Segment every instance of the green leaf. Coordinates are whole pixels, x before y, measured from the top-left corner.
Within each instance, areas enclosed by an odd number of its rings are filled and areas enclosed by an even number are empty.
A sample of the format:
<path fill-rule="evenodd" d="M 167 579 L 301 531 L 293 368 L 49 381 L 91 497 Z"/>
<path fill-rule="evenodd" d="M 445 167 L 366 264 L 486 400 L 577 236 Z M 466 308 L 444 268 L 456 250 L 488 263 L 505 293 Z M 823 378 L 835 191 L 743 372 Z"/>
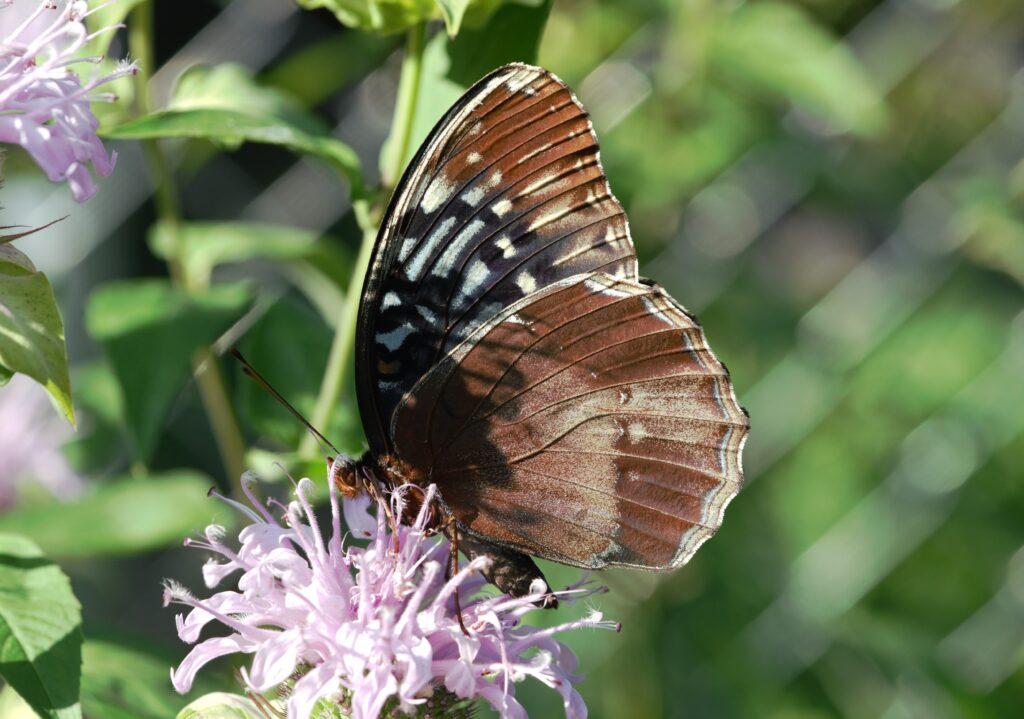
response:
<path fill-rule="evenodd" d="M 132 555 L 177 545 L 188 535 L 215 520 L 229 526 L 235 518 L 227 506 L 208 498 L 207 493 L 213 482 L 205 476 L 195 472 L 179 471 L 152 475 L 145 478 L 124 478 L 99 486 L 90 494 L 73 503 L 35 504 L 0 515 L 0 532 L 24 534 L 40 545 L 48 555 L 67 558 L 90 556 Z"/>
<path fill-rule="evenodd" d="M 71 589 L 70 582 L 57 565 L 45 558 L 39 548 L 26 538 L 13 535 L 0 535 L 0 674 L 38 714 L 49 719 L 69 719 L 82 717 L 79 702 L 82 639 L 80 606 Z"/>
<path fill-rule="evenodd" d="M 309 9 L 324 8 L 334 13 L 340 22 L 350 27 L 387 33 L 399 31 L 426 20 L 432 16 L 435 10 L 434 0 L 298 0 L 300 5 Z"/>
<path fill-rule="evenodd" d="M 92 34 L 124 23 L 132 9 L 146 0 L 118 0 L 115 2 L 101 3 L 92 8 L 86 20 L 86 25 Z M 82 53 L 83 56 L 97 56 L 106 55 L 109 51 L 110 45 L 118 33 L 114 30 L 108 30 L 93 38 L 86 46 Z M 157 68 L 147 68 L 150 72 L 154 72 Z"/>
<path fill-rule="evenodd" d="M 44 274 L 37 271 L 27 256 L 9 244 L 0 244 L 0 375 L 7 377 L 16 372 L 28 375 L 44 386 L 71 423 L 75 423 L 63 325 L 52 287 Z"/>
<path fill-rule="evenodd" d="M 83 648 L 82 705 L 86 719 L 164 719 L 175 716 L 188 700 L 175 692 L 168 679 L 168 668 L 176 662 L 175 657 L 123 639 L 87 638 Z M 189 696 L 197 696 L 216 689 L 218 683 L 208 680 L 209 672 L 204 672 L 196 681 Z"/>
<path fill-rule="evenodd" d="M 159 223 L 154 226 L 149 239 L 151 248 L 158 257 L 169 259 L 179 253 L 192 286 L 204 286 L 208 284 L 213 269 L 220 264 L 256 259 L 290 260 L 306 258 L 325 248 L 333 248 L 334 244 L 321 242 L 321 234 L 298 228 L 261 223 L 221 222 L 175 224 Z"/>
<path fill-rule="evenodd" d="M 883 99 L 858 59 L 839 39 L 796 7 L 775 2 L 748 3 L 728 15 L 728 20 L 720 24 L 710 51 L 711 64 L 736 82 L 756 91 L 783 97 L 828 123 L 832 131 L 874 136 L 886 128 L 888 120 Z"/>
<path fill-rule="evenodd" d="M 463 19 L 467 9 L 470 4 L 470 0 L 436 0 L 446 26 L 446 29 L 449 37 L 453 38 L 458 35 Z"/>
<path fill-rule="evenodd" d="M 107 284 L 93 294 L 87 307 L 86 323 L 91 336 L 102 344 L 123 392 L 126 423 L 139 456 L 145 460 L 152 456 L 166 414 L 173 400 L 191 373 L 191 361 L 196 350 L 208 346 L 242 316 L 248 307 L 250 294 L 246 287 L 239 285 L 217 285 L 201 293 L 186 294 L 173 288 L 164 280 L 148 279 Z"/>
<path fill-rule="evenodd" d="M 217 692 L 200 698 L 187 706 L 177 715 L 177 719 L 260 719 L 263 715 L 254 703 L 246 697 L 222 692 Z"/>
<path fill-rule="evenodd" d="M 307 416 L 312 414 L 331 343 L 331 331 L 322 318 L 305 306 L 286 296 L 278 301 L 249 329 L 239 343 L 240 349 L 267 380 L 301 412 Z M 254 382 L 246 381 L 237 388 L 239 414 L 247 425 L 263 436 L 273 439 L 288 448 L 296 448 L 306 429 L 272 397 Z M 330 428 L 319 428 L 330 436 Z"/>
<path fill-rule="evenodd" d="M 169 108 L 109 129 L 105 134 L 112 139 L 192 138 L 211 140 L 233 149 L 244 142 L 273 144 L 323 159 L 349 180 L 354 197 L 364 194 L 361 168 L 357 154 L 346 144 L 332 137 L 330 129 L 281 91 L 257 85 L 245 69 L 236 65 L 227 64 L 211 68 L 199 66 L 191 69 L 180 78 Z"/>
<path fill-rule="evenodd" d="M 515 61 L 535 63 L 542 33 L 551 8 L 551 0 L 535 6 L 506 4 L 493 14 L 487 22 L 475 29 L 464 28 L 454 40 L 443 33 L 436 34 L 428 43 L 424 55 L 422 74 L 411 139 L 404 163 L 408 162 L 441 116 L 462 94 L 465 90 L 490 71 L 504 64 Z"/>

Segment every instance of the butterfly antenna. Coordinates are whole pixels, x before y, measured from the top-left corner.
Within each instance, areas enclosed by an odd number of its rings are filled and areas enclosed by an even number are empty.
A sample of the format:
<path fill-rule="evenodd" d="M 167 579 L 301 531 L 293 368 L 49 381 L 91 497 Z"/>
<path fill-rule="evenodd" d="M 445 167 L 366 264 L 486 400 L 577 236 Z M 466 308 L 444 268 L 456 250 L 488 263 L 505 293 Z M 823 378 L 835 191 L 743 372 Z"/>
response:
<path fill-rule="evenodd" d="M 258 384 L 283 406 L 287 410 L 322 444 L 329 448 L 337 455 L 341 454 L 340 450 L 318 430 L 291 404 L 254 368 L 236 347 L 231 347 L 229 351 L 234 358 L 240 362 L 243 372 Z"/>

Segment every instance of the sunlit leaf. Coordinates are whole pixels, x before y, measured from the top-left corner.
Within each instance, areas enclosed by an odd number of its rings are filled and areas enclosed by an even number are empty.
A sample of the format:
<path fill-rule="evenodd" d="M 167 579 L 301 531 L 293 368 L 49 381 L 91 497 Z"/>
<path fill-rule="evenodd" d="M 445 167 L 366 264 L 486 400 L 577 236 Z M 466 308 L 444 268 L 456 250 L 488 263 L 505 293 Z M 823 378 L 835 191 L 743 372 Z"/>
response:
<path fill-rule="evenodd" d="M 486 23 L 476 28 L 463 28 L 457 37 L 449 38 L 445 33 L 438 33 L 428 43 L 424 54 L 422 74 L 411 139 L 403 165 L 409 161 L 436 122 L 464 91 L 488 72 L 506 63 L 517 61 L 531 63 L 536 62 L 540 40 L 551 6 L 550 0 L 534 6 L 519 4 L 506 4 L 496 11 Z"/>
<path fill-rule="evenodd" d="M 89 637 L 83 647 L 82 705 L 86 719 L 164 719 L 175 716 L 189 700 L 174 690 L 168 678 L 168 668 L 177 661 L 173 655 L 152 649 L 122 638 L 95 638 Z M 193 690 L 187 695 L 193 697 L 216 689 L 217 683 L 210 680 L 210 672 L 204 672 L 197 677 Z"/>
<path fill-rule="evenodd" d="M 86 318 L 89 332 L 104 348 L 122 389 L 127 426 L 140 457 L 149 458 L 155 448 L 164 419 L 172 401 L 192 371 L 191 361 L 197 349 L 208 346 L 244 314 L 249 304 L 250 292 L 243 285 L 217 285 L 202 293 L 188 295 L 171 287 L 167 281 L 154 279 L 121 282 L 105 285 L 93 294 L 87 307 Z"/>
<path fill-rule="evenodd" d="M 227 63 L 213 68 L 193 67 L 180 79 L 168 108 L 109 129 L 105 136 L 115 139 L 193 138 L 211 140 L 232 149 L 245 142 L 273 144 L 323 159 L 348 179 L 356 196 L 362 193 L 362 175 L 358 157 L 350 147 L 332 136 L 329 128 L 280 91 L 256 85 L 246 69 Z"/>
<path fill-rule="evenodd" d="M 865 69 L 841 40 L 796 7 L 775 2 L 748 3 L 729 13 L 719 25 L 710 49 L 710 59 L 714 66 L 747 91 L 767 93 L 782 97 L 828 124 L 831 132 L 850 132 L 865 136 L 874 136 L 887 126 L 887 113 L 883 100 Z"/>
<path fill-rule="evenodd" d="M 187 706 L 177 715 L 177 719 L 259 719 L 263 715 L 254 703 L 246 697 L 222 692 L 217 692 L 200 698 Z"/>
<path fill-rule="evenodd" d="M 438 6 L 441 12 L 449 37 L 453 38 L 458 35 L 465 14 L 471 0 L 436 0 Z"/>
<path fill-rule="evenodd" d="M 230 525 L 235 517 L 227 506 L 210 499 L 206 494 L 214 482 L 201 474 L 183 471 L 151 475 L 144 478 L 123 478 L 100 486 L 76 502 L 32 505 L 0 515 L 0 532 L 24 534 L 40 545 L 49 556 L 63 557 L 131 555 L 177 545 L 195 530 L 209 524 L 214 517 L 221 524 Z"/>
<path fill-rule="evenodd" d="M 165 259 L 179 255 L 191 280 L 197 287 L 206 285 L 214 268 L 221 264 L 256 259 L 290 260 L 308 257 L 316 251 L 322 235 L 305 229 L 263 223 L 196 223 L 174 224 L 158 223 L 150 234 L 150 246 L 156 255 Z"/>
<path fill-rule="evenodd" d="M 0 244 L 0 376 L 8 378 L 16 372 L 30 376 L 45 387 L 70 422 L 74 423 L 74 419 L 63 323 L 50 282 L 42 272 L 37 271 L 27 256 L 9 244 Z"/>
<path fill-rule="evenodd" d="M 68 580 L 58 566 L 46 558 L 38 546 L 22 536 L 3 534 L 0 538 L 0 675 L 37 712 L 48 719 L 73 719 L 81 717 L 79 698 L 81 675 L 81 611 Z"/>

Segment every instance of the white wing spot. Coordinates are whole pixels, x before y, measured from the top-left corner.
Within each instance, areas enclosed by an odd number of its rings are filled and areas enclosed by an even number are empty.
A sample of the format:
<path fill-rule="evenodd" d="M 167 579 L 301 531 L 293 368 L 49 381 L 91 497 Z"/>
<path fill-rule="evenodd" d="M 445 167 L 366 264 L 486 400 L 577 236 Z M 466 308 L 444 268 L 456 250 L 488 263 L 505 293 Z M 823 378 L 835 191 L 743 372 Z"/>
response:
<path fill-rule="evenodd" d="M 425 265 L 435 249 L 447 235 L 456 223 L 456 217 L 448 217 L 438 225 L 428 237 L 424 245 L 417 251 L 413 257 L 404 267 L 404 275 L 411 280 L 416 280 L 421 276 Z"/>
<path fill-rule="evenodd" d="M 377 335 L 376 340 L 378 344 L 383 344 L 389 351 L 394 351 L 401 347 L 405 340 L 414 330 L 413 326 L 407 322 L 387 333 Z"/>
<path fill-rule="evenodd" d="M 517 276 L 516 281 L 517 286 L 522 290 L 524 294 L 529 294 L 536 290 L 537 284 L 535 278 L 528 272 L 522 272 Z"/>
<path fill-rule="evenodd" d="M 516 250 L 508 236 L 506 235 L 499 238 L 495 243 L 498 248 L 502 250 L 502 255 L 505 259 L 510 258 L 516 254 Z"/>
<path fill-rule="evenodd" d="M 386 309 L 393 306 L 396 306 L 400 304 L 400 300 L 397 294 L 394 291 L 386 293 L 382 303 L 382 309 Z"/>
<path fill-rule="evenodd" d="M 493 204 L 492 208 L 492 212 L 499 217 L 506 215 L 512 208 L 512 202 L 507 199 L 503 199 Z"/>
<path fill-rule="evenodd" d="M 479 152 L 473 151 L 468 154 L 466 159 L 466 163 L 470 165 L 478 163 L 482 160 L 482 156 Z"/>
<path fill-rule="evenodd" d="M 412 251 L 417 242 L 417 238 L 413 236 L 414 237 L 408 237 L 403 240 L 403 244 L 399 254 L 399 261 L 404 262 Z"/>
<path fill-rule="evenodd" d="M 447 179 L 443 174 L 438 174 L 431 182 L 427 188 L 420 204 L 421 209 L 428 214 L 434 211 L 450 197 L 455 188 Z"/>
<path fill-rule="evenodd" d="M 468 244 L 487 226 L 483 220 L 475 219 L 460 231 L 440 256 L 430 273 L 435 276 L 445 277 L 452 271 L 455 261 L 462 257 Z"/>
<path fill-rule="evenodd" d="M 637 443 L 646 438 L 648 435 L 644 426 L 641 422 L 632 422 L 628 427 L 628 436 L 631 443 Z"/>
<path fill-rule="evenodd" d="M 474 295 L 477 291 L 486 281 L 490 273 L 488 266 L 482 261 L 477 258 L 469 267 L 465 275 L 460 291 L 459 304 L 463 304 L 465 300 Z"/>

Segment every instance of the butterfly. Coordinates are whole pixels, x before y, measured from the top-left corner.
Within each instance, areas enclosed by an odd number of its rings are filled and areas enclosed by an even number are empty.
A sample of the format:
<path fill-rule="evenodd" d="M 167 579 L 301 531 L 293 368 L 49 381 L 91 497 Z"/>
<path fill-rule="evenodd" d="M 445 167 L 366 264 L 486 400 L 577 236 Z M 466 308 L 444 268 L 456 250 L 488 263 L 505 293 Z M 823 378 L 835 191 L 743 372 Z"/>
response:
<path fill-rule="evenodd" d="M 612 193 L 601 165 L 597 139 L 585 109 L 565 83 L 543 68 L 511 63 L 494 71 L 468 90 L 434 127 L 396 187 L 376 240 L 358 312 L 355 366 L 358 404 L 370 450 L 361 459 L 341 465 L 334 482 L 351 494 L 363 488 L 436 485 L 435 522 L 469 557 L 490 556 L 487 579 L 508 595 L 527 596 L 541 585 L 553 604 L 549 586 L 531 556 L 588 569 L 619 566 L 666 571 L 684 565 L 721 524 L 724 510 L 742 485 L 741 452 L 750 425 L 723 364 L 711 352 L 699 322 L 658 285 L 640 277 L 625 211 Z"/>

